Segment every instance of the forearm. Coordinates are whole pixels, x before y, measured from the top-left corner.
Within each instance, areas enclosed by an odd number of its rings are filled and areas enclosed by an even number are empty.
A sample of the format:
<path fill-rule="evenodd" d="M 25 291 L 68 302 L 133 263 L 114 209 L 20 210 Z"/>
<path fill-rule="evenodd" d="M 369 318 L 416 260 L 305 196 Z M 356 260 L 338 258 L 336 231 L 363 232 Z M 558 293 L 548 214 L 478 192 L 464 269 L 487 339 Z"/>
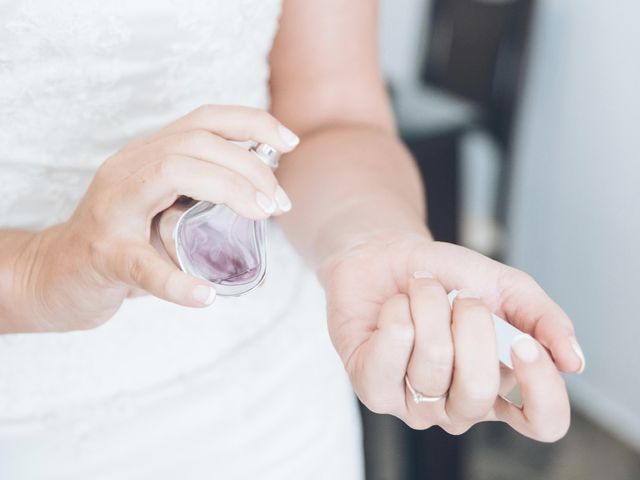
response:
<path fill-rule="evenodd" d="M 278 219 L 289 238 L 315 269 L 332 255 L 358 243 L 363 237 L 390 231 L 408 231 L 429 235 L 425 222 L 425 202 L 422 184 L 413 158 L 395 135 L 377 127 L 364 125 L 334 125 L 304 133 L 300 146 L 292 153 L 286 156 L 278 172 L 278 177 L 292 199 L 294 207 L 292 211 Z"/>

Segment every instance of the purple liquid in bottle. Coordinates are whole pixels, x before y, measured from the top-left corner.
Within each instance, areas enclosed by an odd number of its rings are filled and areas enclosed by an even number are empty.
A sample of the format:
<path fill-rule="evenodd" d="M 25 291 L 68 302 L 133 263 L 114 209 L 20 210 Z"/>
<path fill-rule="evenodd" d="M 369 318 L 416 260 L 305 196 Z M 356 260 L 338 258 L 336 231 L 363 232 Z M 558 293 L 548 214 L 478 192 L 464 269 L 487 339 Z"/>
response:
<path fill-rule="evenodd" d="M 266 273 L 266 220 L 253 221 L 240 216 L 224 205 L 201 201 L 197 202 L 187 197 L 182 197 L 171 207 L 160 214 L 157 220 L 156 225 L 162 244 L 169 256 L 183 271 L 205 279 L 215 284 L 218 295 L 241 295 L 250 291 L 261 283 Z M 274 170 L 278 165 L 279 153 L 269 145 L 259 144 L 249 149 Z"/>
<path fill-rule="evenodd" d="M 264 228 L 261 222 L 257 222 L 241 217 L 224 205 L 215 205 L 211 209 L 195 215 L 185 222 L 179 233 L 182 253 L 182 262 L 190 265 L 194 273 L 214 283 L 244 283 L 253 281 L 259 273 L 263 262 L 259 246 L 264 242 Z"/>

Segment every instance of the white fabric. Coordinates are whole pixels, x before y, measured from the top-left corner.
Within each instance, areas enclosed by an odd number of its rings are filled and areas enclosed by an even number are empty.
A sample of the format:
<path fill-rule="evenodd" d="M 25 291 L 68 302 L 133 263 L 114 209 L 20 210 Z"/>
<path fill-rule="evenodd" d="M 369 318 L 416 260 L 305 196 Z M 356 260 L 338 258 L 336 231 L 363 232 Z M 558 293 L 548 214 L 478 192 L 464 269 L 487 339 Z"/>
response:
<path fill-rule="evenodd" d="M 212 307 L 202 310 L 186 309 L 149 297 L 128 300 L 111 321 L 96 330 L 56 334 L 0 335 L 0 478 L 22 479 L 255 478 L 356 479 L 362 476 L 358 415 L 350 387 L 326 333 L 323 294 L 312 272 L 304 265 L 275 224 L 270 226 L 267 281 L 256 291 L 239 299 L 218 298 Z M 67 219 L 99 164 L 127 141 L 156 129 L 204 103 L 248 105 L 268 108 L 268 55 L 278 22 L 281 0 L 134 0 L 124 1 L 68 0 L 64 2 L 0 0 L 0 228 L 38 229 Z"/>

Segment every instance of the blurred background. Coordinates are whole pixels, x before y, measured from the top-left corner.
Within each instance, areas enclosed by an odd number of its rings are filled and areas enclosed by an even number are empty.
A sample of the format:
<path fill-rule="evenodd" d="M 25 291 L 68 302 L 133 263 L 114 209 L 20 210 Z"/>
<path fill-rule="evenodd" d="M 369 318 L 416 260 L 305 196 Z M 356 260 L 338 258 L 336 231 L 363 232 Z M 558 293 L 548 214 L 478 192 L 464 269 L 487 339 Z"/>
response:
<path fill-rule="evenodd" d="M 636 130 L 640 124 L 640 2 L 635 0 L 382 0 L 380 39 L 384 67 L 402 135 L 420 164 L 429 192 L 429 222 L 436 238 L 463 244 L 531 273 L 572 317 L 587 359 L 587 370 L 580 376 L 566 376 L 573 405 L 572 429 L 564 440 L 549 446 L 522 438 L 502 424 L 482 424 L 461 437 L 452 437 L 435 428 L 422 432 L 412 431 L 393 418 L 363 411 L 368 479 L 460 479 L 640 479 L 640 317 L 637 306 L 640 271 L 640 135 Z"/>

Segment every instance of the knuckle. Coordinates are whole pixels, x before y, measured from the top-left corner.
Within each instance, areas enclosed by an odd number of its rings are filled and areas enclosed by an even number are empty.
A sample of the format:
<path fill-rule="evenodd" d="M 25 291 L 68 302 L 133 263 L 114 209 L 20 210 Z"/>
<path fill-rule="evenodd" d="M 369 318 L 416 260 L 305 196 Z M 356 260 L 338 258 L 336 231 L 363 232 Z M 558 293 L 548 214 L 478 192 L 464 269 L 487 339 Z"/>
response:
<path fill-rule="evenodd" d="M 515 270 L 517 278 L 520 282 L 533 285 L 537 285 L 536 281 L 532 275 L 526 272 L 519 270 Z"/>
<path fill-rule="evenodd" d="M 490 318 L 490 312 L 488 308 L 481 300 L 477 299 L 465 299 L 467 301 L 462 310 L 457 309 L 457 313 L 460 314 L 462 313 L 465 317 L 477 319 L 480 318 Z"/>
<path fill-rule="evenodd" d="M 101 236 L 94 236 L 88 240 L 87 245 L 88 252 L 90 257 L 95 265 L 100 265 L 111 256 L 111 242 L 109 238 Z"/>
<path fill-rule="evenodd" d="M 155 175 L 159 178 L 163 180 L 171 181 L 175 179 L 180 170 L 179 167 L 179 160 L 175 156 L 171 155 L 166 155 L 159 160 L 155 165 Z"/>
<path fill-rule="evenodd" d="M 566 435 L 568 431 L 570 426 L 570 422 L 568 418 L 557 422 L 550 422 L 542 428 L 538 429 L 534 437 L 541 442 L 550 443 L 556 442 L 560 440 Z"/>
<path fill-rule="evenodd" d="M 228 177 L 225 182 L 230 192 L 236 192 L 240 197 L 250 198 L 252 202 L 255 195 L 255 189 L 241 176 L 232 172 Z"/>
<path fill-rule="evenodd" d="M 462 394 L 467 404 L 477 406 L 482 406 L 487 404 L 492 405 L 497 396 L 499 388 L 499 377 L 496 371 L 496 374 L 482 374 L 478 373 L 472 376 L 462 383 Z"/>
<path fill-rule="evenodd" d="M 264 110 L 250 107 L 241 107 L 236 112 L 236 114 L 246 119 L 244 135 L 249 138 L 255 137 L 257 133 L 262 132 L 264 133 L 270 130 L 275 133 L 277 128 L 280 124 L 280 122 L 268 112 Z M 279 136 L 274 137 L 279 139 Z"/>
<path fill-rule="evenodd" d="M 456 421 L 464 423 L 469 423 L 473 424 L 482 420 L 490 410 L 490 406 L 473 404 L 469 401 L 468 404 L 463 407 L 465 408 L 456 408 L 455 411 L 452 411 L 450 417 Z"/>
<path fill-rule="evenodd" d="M 244 162 L 241 166 L 241 170 L 238 170 L 237 174 L 243 178 L 247 182 L 269 195 L 273 195 L 277 187 L 278 182 L 272 170 L 258 159 L 251 157 L 243 157 Z M 253 154 L 247 153 L 248 156 Z"/>
<path fill-rule="evenodd" d="M 269 113 L 263 110 L 264 120 L 262 120 L 266 123 L 269 128 L 275 131 L 281 124 L 281 122 L 274 117 Z"/>
<path fill-rule="evenodd" d="M 430 428 L 435 425 L 433 421 L 430 420 L 424 416 L 420 415 L 412 415 L 404 420 L 407 426 L 414 430 L 425 430 Z"/>
<path fill-rule="evenodd" d="M 381 414 L 388 414 L 392 412 L 392 406 L 388 400 L 382 397 L 378 394 L 376 392 L 372 392 L 365 388 L 358 396 L 362 402 L 368 409 L 374 413 Z"/>
<path fill-rule="evenodd" d="M 360 375 L 358 379 L 357 376 L 351 375 L 355 392 L 362 403 L 371 411 L 378 414 L 393 414 L 395 407 L 398 403 L 398 395 L 385 390 L 378 387 L 376 382 L 371 376 L 372 371 L 367 375 Z"/>
<path fill-rule="evenodd" d="M 252 118 L 259 122 L 270 123 L 273 125 L 277 125 L 278 123 L 276 119 L 266 110 L 247 106 L 244 106 L 239 108 L 238 112 L 241 114 Z"/>
<path fill-rule="evenodd" d="M 451 418 L 453 418 L 459 423 L 463 424 L 470 423 L 474 423 L 483 419 L 491 410 L 495 402 L 498 392 L 484 386 L 467 386 L 463 389 L 459 390 L 456 394 L 454 403 L 450 405 Z"/>
<path fill-rule="evenodd" d="M 444 425 L 441 427 L 448 433 L 452 435 L 458 436 L 463 434 L 467 432 L 473 425 L 472 423 L 454 423 L 456 424 Z"/>
<path fill-rule="evenodd" d="M 153 167 L 153 172 L 155 177 L 162 179 L 166 178 L 170 178 L 172 165 L 170 165 L 171 161 L 169 156 L 164 156 L 156 162 Z"/>
<path fill-rule="evenodd" d="M 204 148 L 210 141 L 214 136 L 211 132 L 203 129 L 196 129 L 192 130 L 185 134 L 184 139 L 185 143 L 193 145 L 194 148 Z"/>
<path fill-rule="evenodd" d="M 568 428 L 564 429 L 558 430 L 554 432 L 551 432 L 547 435 L 541 438 L 540 441 L 547 443 L 553 443 L 558 441 L 562 439 L 566 434 L 568 430 Z"/>
<path fill-rule="evenodd" d="M 92 225 L 100 226 L 108 223 L 110 216 L 107 212 L 107 207 L 108 203 L 102 200 L 102 195 L 98 195 L 98 198 L 88 206 L 87 210 L 88 218 Z"/>
<path fill-rule="evenodd" d="M 495 400 L 498 388 L 490 383 L 485 383 L 478 381 L 474 381 L 472 384 L 467 386 L 465 393 L 465 397 L 471 406 L 472 405 L 478 407 L 491 406 Z"/>
<path fill-rule="evenodd" d="M 192 114 L 196 116 L 206 116 L 211 115 L 216 113 L 217 106 L 212 104 L 203 104 L 198 107 L 192 111 Z"/>
<path fill-rule="evenodd" d="M 372 399 L 370 398 L 365 400 L 361 399 L 364 405 L 372 412 L 378 414 L 385 414 L 389 413 L 388 407 L 385 403 L 374 398 Z"/>
<path fill-rule="evenodd" d="M 397 318 L 391 319 L 386 327 L 388 334 L 393 343 L 400 346 L 413 345 L 415 340 L 415 333 L 412 325 Z"/>
<path fill-rule="evenodd" d="M 272 170 L 261 162 L 255 169 L 253 174 L 256 181 L 261 185 L 265 187 L 270 191 L 275 191 L 278 184 L 278 182 Z"/>
<path fill-rule="evenodd" d="M 238 206 L 240 204 L 244 207 L 256 204 L 256 189 L 238 174 L 230 174 L 222 183 L 222 190 L 219 195 L 220 199 L 220 203 L 225 203 L 229 202 Z"/>
<path fill-rule="evenodd" d="M 513 285 L 538 286 L 536 280 L 528 273 L 513 267 L 505 266 L 503 277 L 505 280 L 505 285 Z"/>

